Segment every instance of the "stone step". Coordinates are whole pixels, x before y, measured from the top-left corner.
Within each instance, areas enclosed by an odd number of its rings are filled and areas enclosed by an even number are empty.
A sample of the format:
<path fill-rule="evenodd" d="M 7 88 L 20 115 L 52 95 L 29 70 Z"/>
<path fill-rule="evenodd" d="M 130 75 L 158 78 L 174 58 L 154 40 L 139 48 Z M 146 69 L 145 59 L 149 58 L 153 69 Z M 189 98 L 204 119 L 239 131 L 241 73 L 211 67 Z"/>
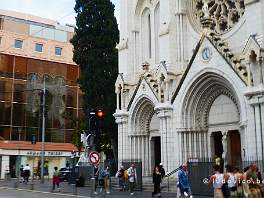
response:
<path fill-rule="evenodd" d="M 177 179 L 175 178 L 169 178 L 169 180 L 168 182 L 168 178 L 164 178 L 163 182 L 161 186 L 162 186 L 162 191 L 165 192 L 177 192 Z M 144 177 L 143 176 L 142 181 L 143 186 L 142 184 L 143 191 L 153 191 L 153 188 L 152 177 Z M 119 189 L 119 183 L 118 178 L 113 177 L 112 179 L 111 177 L 111 185 L 113 189 Z M 169 189 L 168 187 L 169 184 Z"/>

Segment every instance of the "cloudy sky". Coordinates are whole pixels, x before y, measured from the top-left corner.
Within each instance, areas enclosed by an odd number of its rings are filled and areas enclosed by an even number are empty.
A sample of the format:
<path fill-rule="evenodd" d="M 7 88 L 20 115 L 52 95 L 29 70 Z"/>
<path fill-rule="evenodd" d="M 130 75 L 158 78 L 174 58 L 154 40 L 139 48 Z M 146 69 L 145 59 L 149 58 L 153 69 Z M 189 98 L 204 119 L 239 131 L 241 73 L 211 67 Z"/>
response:
<path fill-rule="evenodd" d="M 51 19 L 58 21 L 62 24 L 75 24 L 75 14 L 73 9 L 75 4 L 75 0 L 1 0 L 0 7 L 0 9 L 10 10 L 27 13 Z M 121 0 L 111 0 L 116 6 L 116 13 L 115 13 L 118 20 L 119 20 L 119 9 L 118 2 Z"/>

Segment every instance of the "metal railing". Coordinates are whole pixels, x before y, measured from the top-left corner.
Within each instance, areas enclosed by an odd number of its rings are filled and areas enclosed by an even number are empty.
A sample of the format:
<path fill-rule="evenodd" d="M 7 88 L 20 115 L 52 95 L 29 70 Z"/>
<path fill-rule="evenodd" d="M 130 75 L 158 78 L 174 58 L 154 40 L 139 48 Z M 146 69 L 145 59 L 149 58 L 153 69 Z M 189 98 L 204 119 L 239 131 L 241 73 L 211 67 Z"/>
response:
<path fill-rule="evenodd" d="M 180 167 L 177 168 L 170 172 L 165 175 L 164 177 L 167 177 L 167 189 L 169 193 L 170 191 L 170 176 L 171 176 L 176 173 L 180 170 Z"/>

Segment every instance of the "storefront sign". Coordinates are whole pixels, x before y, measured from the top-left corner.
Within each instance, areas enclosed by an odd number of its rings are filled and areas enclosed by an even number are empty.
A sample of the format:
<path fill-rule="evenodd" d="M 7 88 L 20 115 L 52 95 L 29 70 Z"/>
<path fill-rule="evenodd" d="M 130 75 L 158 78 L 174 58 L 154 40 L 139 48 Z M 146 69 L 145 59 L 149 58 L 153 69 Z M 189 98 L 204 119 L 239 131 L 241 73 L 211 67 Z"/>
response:
<path fill-rule="evenodd" d="M 64 156 L 64 153 L 59 151 L 46 151 L 45 153 L 44 151 L 44 156 Z M 42 152 L 40 151 L 28 151 L 26 154 L 26 155 L 31 156 L 41 156 L 42 154 Z"/>

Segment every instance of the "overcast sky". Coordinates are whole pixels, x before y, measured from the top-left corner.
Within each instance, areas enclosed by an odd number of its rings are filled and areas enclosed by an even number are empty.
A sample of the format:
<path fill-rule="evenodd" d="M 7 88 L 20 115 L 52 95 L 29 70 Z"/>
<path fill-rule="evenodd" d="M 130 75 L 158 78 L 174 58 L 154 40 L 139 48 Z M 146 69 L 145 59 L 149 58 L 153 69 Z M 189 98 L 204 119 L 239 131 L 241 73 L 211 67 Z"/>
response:
<path fill-rule="evenodd" d="M 74 10 L 75 0 L 0 0 L 0 9 L 10 10 L 27 13 L 46 18 L 52 19 L 58 21 L 62 24 L 75 24 L 75 14 Z M 111 0 L 116 6 L 116 10 L 115 15 L 116 13 L 117 20 L 119 20 L 119 9 L 118 2 L 121 0 Z"/>

